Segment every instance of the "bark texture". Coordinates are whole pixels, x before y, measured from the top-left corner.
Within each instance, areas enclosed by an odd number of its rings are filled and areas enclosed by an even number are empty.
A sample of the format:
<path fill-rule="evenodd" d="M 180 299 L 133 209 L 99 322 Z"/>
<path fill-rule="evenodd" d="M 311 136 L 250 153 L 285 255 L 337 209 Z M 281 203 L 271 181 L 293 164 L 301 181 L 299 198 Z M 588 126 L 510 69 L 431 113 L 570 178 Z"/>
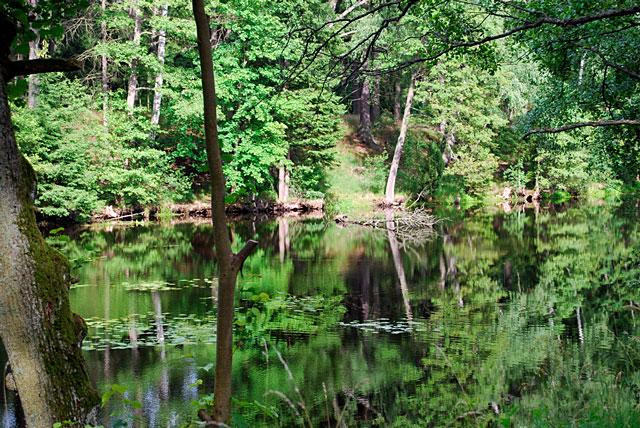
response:
<path fill-rule="evenodd" d="M 371 121 L 375 123 L 380 118 L 381 114 L 381 80 L 379 75 L 374 78 L 373 93 L 371 109 Z"/>
<path fill-rule="evenodd" d="M 155 79 L 154 94 L 152 109 L 151 124 L 154 125 L 158 125 L 160 117 L 160 110 L 162 97 L 163 75 L 163 71 L 162 69 L 164 65 L 166 41 L 166 30 L 163 28 L 158 30 L 157 53 L 157 58 L 161 68 L 157 74 Z M 160 6 L 158 15 L 165 18 L 168 14 L 168 5 L 164 5 Z"/>
<path fill-rule="evenodd" d="M 107 127 L 108 121 L 107 117 L 108 109 L 109 79 L 108 74 L 108 60 L 106 54 L 101 54 L 101 73 L 102 95 L 103 100 L 102 104 L 103 111 L 102 120 L 103 126 Z M 106 0 L 101 0 L 101 9 L 102 13 L 101 32 L 102 43 L 106 44 L 108 35 L 107 32 L 107 28 L 105 19 L 106 5 Z"/>
<path fill-rule="evenodd" d="M 397 78 L 394 83 L 394 119 L 396 122 L 400 122 L 402 118 L 401 103 L 402 90 L 401 85 L 399 78 Z"/>
<path fill-rule="evenodd" d="M 28 78 L 28 87 L 27 104 L 29 108 L 35 108 L 37 104 L 37 100 L 39 84 L 39 80 L 37 75 L 30 75 Z M 38 58 L 38 54 L 40 42 L 39 32 L 34 29 L 36 35 L 35 39 L 29 42 L 29 55 L 28 53 L 29 60 L 33 60 Z M 37 6 L 37 0 L 29 0 L 28 3 L 33 7 Z"/>
<path fill-rule="evenodd" d="M 81 353 L 81 343 L 86 333 L 86 326 L 82 318 L 72 313 L 69 306 L 68 291 L 70 276 L 69 265 L 62 255 L 47 245 L 37 228 L 33 205 L 36 191 L 35 174 L 29 163 L 19 152 L 12 126 L 6 90 L 7 62 L 9 46 L 14 34 L 6 29 L 7 21 L 0 15 L 1 39 L 4 43 L 0 48 L 0 316 L 0 334 L 9 358 L 28 427 L 50 427 L 54 422 L 70 420 L 79 425 L 94 422 L 98 401 L 98 397 L 89 380 Z"/>
<path fill-rule="evenodd" d="M 137 96 L 138 76 L 137 70 L 138 58 L 134 57 L 131 61 L 131 72 L 128 83 L 127 104 L 129 110 L 133 110 Z M 134 22 L 134 30 L 132 40 L 136 47 L 140 45 L 141 32 L 142 28 L 142 21 L 141 10 L 140 12 L 138 1 L 136 0 L 131 9 L 130 10 L 130 16 Z"/>
<path fill-rule="evenodd" d="M 377 150 L 381 149 L 373 137 L 372 130 L 371 110 L 370 99 L 370 89 L 368 80 L 364 79 L 362 83 L 360 93 L 359 108 L 360 124 L 359 122 L 358 135 L 359 139 L 366 145 Z"/>
<path fill-rule="evenodd" d="M 417 76 L 416 72 L 411 76 L 411 81 L 409 86 L 399 135 L 391 165 L 386 186 L 385 197 L 385 201 L 390 204 L 395 201 L 395 186 L 398 170 L 402 156 L 408 128 L 413 100 L 415 92 L 415 87 Z"/>
<path fill-rule="evenodd" d="M 192 4 L 197 30 L 198 51 L 200 57 L 204 104 L 205 137 L 208 163 L 210 173 L 211 189 L 212 218 L 214 231 L 214 243 L 216 250 L 219 273 L 217 300 L 218 302 L 215 381 L 214 394 L 215 400 L 213 417 L 201 411 L 199 416 L 207 422 L 228 423 L 231 415 L 231 383 L 233 322 L 234 308 L 234 295 L 237 276 L 245 260 L 256 247 L 257 242 L 249 241 L 239 253 L 233 254 L 226 223 L 225 204 L 225 182 L 222 167 L 222 161 L 217 129 L 215 81 L 212 60 L 210 36 L 209 19 L 205 12 L 203 0 L 193 0 Z"/>
<path fill-rule="evenodd" d="M 278 202 L 287 202 L 289 197 L 289 190 L 290 174 L 288 170 L 285 166 L 278 167 Z"/>

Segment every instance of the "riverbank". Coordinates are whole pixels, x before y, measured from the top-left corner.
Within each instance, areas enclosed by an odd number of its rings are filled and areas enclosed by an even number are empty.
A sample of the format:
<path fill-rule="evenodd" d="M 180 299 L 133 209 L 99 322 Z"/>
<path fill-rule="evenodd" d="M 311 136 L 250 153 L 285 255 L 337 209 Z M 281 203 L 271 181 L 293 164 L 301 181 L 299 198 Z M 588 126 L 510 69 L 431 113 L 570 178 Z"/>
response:
<path fill-rule="evenodd" d="M 166 218 L 188 219 L 193 218 L 211 218 L 211 206 L 209 201 L 197 201 L 191 203 L 173 204 L 157 207 L 153 207 L 142 209 L 136 209 L 128 208 L 120 209 L 109 206 L 105 207 L 101 212 L 92 216 L 91 222 L 116 221 L 142 218 L 146 220 L 160 220 Z M 256 201 L 252 203 L 239 203 L 229 204 L 226 208 L 227 214 L 231 216 L 254 214 L 280 216 L 285 215 L 289 216 L 304 215 L 312 213 L 323 213 L 325 208 L 325 202 L 321 199 L 308 200 L 302 199 L 297 199 L 285 202 L 271 201 Z"/>

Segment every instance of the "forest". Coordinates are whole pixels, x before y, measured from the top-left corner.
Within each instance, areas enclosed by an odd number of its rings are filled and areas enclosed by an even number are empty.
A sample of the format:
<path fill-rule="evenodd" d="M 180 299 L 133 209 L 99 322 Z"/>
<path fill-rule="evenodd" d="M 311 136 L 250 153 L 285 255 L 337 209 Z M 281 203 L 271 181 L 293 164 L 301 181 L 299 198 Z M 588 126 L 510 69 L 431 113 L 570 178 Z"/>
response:
<path fill-rule="evenodd" d="M 0 387 L 2 427 L 125 426 L 324 426 L 640 426 L 640 303 L 640 74 L 640 5 L 632 0 L 3 0 L 0 4 Z"/>

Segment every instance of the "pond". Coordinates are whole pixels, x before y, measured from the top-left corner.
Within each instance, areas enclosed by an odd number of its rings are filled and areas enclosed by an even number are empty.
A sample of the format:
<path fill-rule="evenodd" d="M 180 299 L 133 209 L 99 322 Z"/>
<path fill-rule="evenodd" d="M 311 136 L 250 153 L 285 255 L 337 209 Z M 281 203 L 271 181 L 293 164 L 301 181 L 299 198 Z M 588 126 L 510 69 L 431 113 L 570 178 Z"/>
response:
<path fill-rule="evenodd" d="M 318 219 L 246 220 L 234 223 L 231 231 L 235 249 L 251 238 L 259 240 L 259 248 L 245 264 L 238 286 L 233 370 L 234 426 L 434 426 L 459 425 L 546 426 L 578 422 L 596 425 L 638 426 L 640 383 L 640 230 L 637 223 L 637 206 L 632 202 L 619 205 L 552 206 L 546 209 L 474 214 L 441 222 L 432 236 L 402 236 L 357 226 L 344 227 Z M 215 338 L 215 256 L 210 223 L 104 225 L 52 236 L 48 239 L 72 260 L 78 280 L 70 292 L 72 309 L 84 317 L 90 329 L 84 345 L 90 374 L 101 392 L 111 396 L 103 415 L 104 426 L 180 426 L 194 420 L 198 409 L 212 399 Z M 17 425 L 10 395 L 3 416 L 5 428 Z M 0 348 L 0 364 L 6 359 Z"/>

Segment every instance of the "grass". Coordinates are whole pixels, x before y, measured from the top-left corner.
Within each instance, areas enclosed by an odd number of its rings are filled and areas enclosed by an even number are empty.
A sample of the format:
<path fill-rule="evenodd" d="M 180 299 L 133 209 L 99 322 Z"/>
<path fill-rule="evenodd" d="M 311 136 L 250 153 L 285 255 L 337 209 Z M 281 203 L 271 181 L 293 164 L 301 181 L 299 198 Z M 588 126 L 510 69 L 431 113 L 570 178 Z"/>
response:
<path fill-rule="evenodd" d="M 377 155 L 359 143 L 355 136 L 355 124 L 348 118 L 344 121 L 345 138 L 336 145 L 337 154 L 336 159 L 337 165 L 328 172 L 328 182 L 330 190 L 327 200 L 328 212 L 329 216 L 344 215 L 356 217 L 369 217 L 379 210 L 377 205 L 383 198 L 383 192 L 388 168 L 383 160 L 386 154 Z"/>

